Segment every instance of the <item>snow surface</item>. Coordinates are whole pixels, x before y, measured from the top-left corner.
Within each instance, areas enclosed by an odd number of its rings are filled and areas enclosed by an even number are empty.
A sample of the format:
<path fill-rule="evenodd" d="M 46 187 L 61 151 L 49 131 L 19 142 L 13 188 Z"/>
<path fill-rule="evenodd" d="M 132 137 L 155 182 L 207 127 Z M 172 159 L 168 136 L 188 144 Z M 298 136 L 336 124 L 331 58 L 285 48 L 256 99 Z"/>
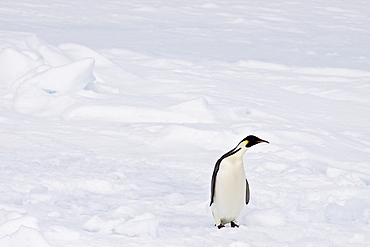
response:
<path fill-rule="evenodd" d="M 0 247 L 125 246 L 370 246 L 370 1 L 257 1 L 117 1 L 7 0 L 0 3 L 0 224 Z M 240 228 L 216 229 L 209 207 L 209 186 L 215 161 L 250 133 L 267 140 L 270 144 L 254 146 L 245 156 L 245 168 L 251 191 L 251 200 L 240 215 Z"/>

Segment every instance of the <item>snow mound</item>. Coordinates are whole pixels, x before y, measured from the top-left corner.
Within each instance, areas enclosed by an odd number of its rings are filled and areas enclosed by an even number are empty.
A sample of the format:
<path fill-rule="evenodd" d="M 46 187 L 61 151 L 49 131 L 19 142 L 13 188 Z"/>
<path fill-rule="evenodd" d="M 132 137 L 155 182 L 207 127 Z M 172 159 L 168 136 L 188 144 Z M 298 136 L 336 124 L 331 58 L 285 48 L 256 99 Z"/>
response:
<path fill-rule="evenodd" d="M 97 117 L 107 119 L 107 114 L 102 114 L 97 108 L 97 114 L 92 115 L 86 113 L 85 105 L 89 105 L 92 99 L 99 99 L 106 94 L 118 94 L 129 91 L 140 82 L 139 78 L 125 70 L 97 52 L 80 45 L 66 44 L 54 47 L 38 40 L 36 36 L 25 37 L 24 43 L 12 44 L 0 50 L 0 88 L 11 90 L 12 100 L 9 96 L 9 104 L 12 104 L 14 110 L 26 114 L 42 117 L 60 118 L 64 116 L 65 111 L 84 117 Z M 114 119 L 117 111 L 114 111 L 110 117 Z M 140 113 L 138 121 L 145 121 Z M 131 112 L 144 112 L 135 108 Z M 109 104 L 101 111 L 107 111 Z M 166 115 L 165 109 L 160 116 Z M 73 119 L 67 115 L 64 119 Z M 118 115 L 122 115 L 118 109 Z M 164 116 L 165 119 L 172 116 Z"/>
<path fill-rule="evenodd" d="M 2 68 L 0 72 L 0 87 L 11 89 L 14 96 L 12 100 L 13 108 L 17 111 L 23 113 L 40 116 L 55 116 L 59 114 L 69 107 L 77 102 L 74 98 L 75 95 L 83 92 L 87 85 L 93 84 L 96 80 L 93 71 L 95 67 L 95 59 L 87 57 L 77 60 L 71 60 L 61 50 L 41 42 L 36 37 L 26 48 L 19 46 L 7 47 L 0 51 L 0 67 Z"/>
<path fill-rule="evenodd" d="M 171 193 L 165 197 L 165 204 L 170 206 L 183 205 L 186 201 L 184 195 L 179 193 Z"/>
<path fill-rule="evenodd" d="M 271 209 L 267 209 L 253 210 L 243 217 L 243 219 L 246 225 L 254 226 L 271 227 L 280 227 L 285 226 L 286 222 L 286 218 L 282 210 L 278 208 L 269 208 Z"/>
<path fill-rule="evenodd" d="M 73 60 L 69 59 L 65 53 L 59 49 L 50 45 L 46 44 L 39 44 L 38 47 L 38 52 L 41 56 L 44 61 L 44 64 L 48 65 L 52 67 L 56 67 L 66 65 L 73 62 Z"/>
<path fill-rule="evenodd" d="M 96 77 L 98 82 L 94 85 L 94 89 L 99 93 L 116 93 L 128 91 L 133 86 L 137 86 L 137 84 L 141 83 L 141 79 L 137 76 L 127 71 L 123 68 L 110 60 L 106 57 L 95 51 L 84 46 L 75 44 L 63 44 L 58 46 L 58 47 L 65 55 L 73 60 L 79 60 L 87 58 L 91 58 L 95 60 L 96 67 L 94 69 L 94 73 Z"/>
<path fill-rule="evenodd" d="M 123 218 L 119 219 L 106 220 L 103 218 L 99 216 L 96 215 L 92 217 L 83 225 L 83 229 L 87 231 L 94 232 L 99 232 L 103 234 L 111 234 L 114 228 L 119 225 L 124 223 L 126 221 Z"/>
<path fill-rule="evenodd" d="M 173 112 L 173 114 L 177 115 L 178 119 L 178 122 L 197 123 L 211 123 L 215 122 L 215 118 L 208 102 L 204 97 L 200 97 L 200 98 L 193 99 L 180 103 L 169 108 L 169 110 Z"/>
<path fill-rule="evenodd" d="M 15 232 L 22 226 L 24 226 L 38 230 L 38 222 L 37 218 L 30 216 L 23 216 L 12 219 L 11 219 L 5 222 L 1 225 L 0 226 L 0 236 L 9 235 Z"/>
<path fill-rule="evenodd" d="M 157 232 L 159 223 L 159 221 L 153 214 L 149 213 L 145 213 L 141 215 L 136 217 L 135 218 L 117 226 L 114 228 L 114 232 L 132 237 L 139 237 L 148 236 L 153 237 L 157 236 Z"/>
<path fill-rule="evenodd" d="M 50 246 L 37 230 L 25 226 L 21 226 L 16 232 L 9 236 L 3 237 L 5 238 L 0 239 L 0 245 L 3 247 L 36 247 L 34 246 L 41 247 L 50 247 Z"/>
<path fill-rule="evenodd" d="M 12 85 L 17 79 L 25 74 L 32 69 L 38 66 L 40 64 L 29 56 L 19 51 L 12 48 L 7 48 L 0 51 L 0 87 L 8 87 Z"/>
<path fill-rule="evenodd" d="M 17 213 L 11 212 L 7 212 L 3 220 L 4 222 L 0 226 L 0 246 L 5 247 L 32 247 L 36 246 L 41 247 L 46 247 L 50 246 L 39 232 L 38 219 L 34 217 L 30 216 L 21 216 Z M 8 220 L 4 219 L 8 218 Z"/>
<path fill-rule="evenodd" d="M 57 67 L 51 68 L 47 70 L 40 73 L 34 77 L 24 82 L 27 83 L 33 83 L 46 92 L 52 94 L 65 94 L 84 89 L 89 83 L 92 83 L 96 80 L 93 74 L 93 70 L 95 61 L 91 58 L 86 58 L 81 60 L 65 65 Z"/>
<path fill-rule="evenodd" d="M 363 216 L 364 216 L 365 209 L 369 209 L 369 205 L 363 201 L 359 199 L 355 198 L 351 198 L 351 199 L 346 200 L 343 206 L 340 205 L 334 202 L 327 205 L 325 209 L 325 217 L 328 222 L 331 223 L 339 224 L 348 222 L 356 220 Z"/>

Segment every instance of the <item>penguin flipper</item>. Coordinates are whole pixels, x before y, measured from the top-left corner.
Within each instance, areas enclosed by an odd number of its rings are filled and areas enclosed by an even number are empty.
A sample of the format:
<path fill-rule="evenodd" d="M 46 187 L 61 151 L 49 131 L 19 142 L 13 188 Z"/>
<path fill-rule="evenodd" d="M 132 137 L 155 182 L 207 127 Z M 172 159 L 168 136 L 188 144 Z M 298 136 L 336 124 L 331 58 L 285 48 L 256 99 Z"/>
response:
<path fill-rule="evenodd" d="M 211 186 L 211 196 L 210 207 L 213 203 L 213 202 L 215 190 L 216 177 L 218 172 L 221 160 L 218 160 L 215 165 L 212 177 Z"/>
<path fill-rule="evenodd" d="M 250 200 L 250 193 L 249 184 L 246 178 L 246 204 L 248 204 Z"/>

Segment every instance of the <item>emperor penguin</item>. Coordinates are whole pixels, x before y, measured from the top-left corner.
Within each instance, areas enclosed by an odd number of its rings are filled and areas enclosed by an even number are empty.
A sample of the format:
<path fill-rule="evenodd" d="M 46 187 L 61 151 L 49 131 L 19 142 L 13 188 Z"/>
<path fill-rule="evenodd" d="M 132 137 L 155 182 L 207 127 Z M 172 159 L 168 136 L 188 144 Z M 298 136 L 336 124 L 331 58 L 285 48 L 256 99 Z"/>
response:
<path fill-rule="evenodd" d="M 248 149 L 254 145 L 264 142 L 269 144 L 269 142 L 261 139 L 253 135 L 249 135 L 241 141 L 239 143 L 235 148 L 226 153 L 218 159 L 215 165 L 212 177 L 211 186 L 211 199 L 210 204 L 216 225 L 219 229 L 225 226 L 225 224 L 230 223 L 232 228 L 239 227 L 237 224 L 237 219 L 245 204 L 249 204 L 250 194 L 249 185 L 245 175 L 243 160 L 243 156 Z"/>

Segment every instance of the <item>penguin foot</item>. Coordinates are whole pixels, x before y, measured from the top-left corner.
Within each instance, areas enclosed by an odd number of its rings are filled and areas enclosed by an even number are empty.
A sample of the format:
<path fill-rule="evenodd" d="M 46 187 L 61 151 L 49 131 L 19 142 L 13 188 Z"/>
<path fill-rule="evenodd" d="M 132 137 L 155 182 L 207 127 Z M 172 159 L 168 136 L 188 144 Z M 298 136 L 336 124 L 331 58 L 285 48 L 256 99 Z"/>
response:
<path fill-rule="evenodd" d="M 217 226 L 218 228 L 219 229 L 224 228 L 222 227 L 226 227 L 225 226 L 221 224 Z"/>
<path fill-rule="evenodd" d="M 239 225 L 238 225 L 232 221 L 231 222 L 231 227 L 234 228 L 236 227 L 239 228 Z"/>

